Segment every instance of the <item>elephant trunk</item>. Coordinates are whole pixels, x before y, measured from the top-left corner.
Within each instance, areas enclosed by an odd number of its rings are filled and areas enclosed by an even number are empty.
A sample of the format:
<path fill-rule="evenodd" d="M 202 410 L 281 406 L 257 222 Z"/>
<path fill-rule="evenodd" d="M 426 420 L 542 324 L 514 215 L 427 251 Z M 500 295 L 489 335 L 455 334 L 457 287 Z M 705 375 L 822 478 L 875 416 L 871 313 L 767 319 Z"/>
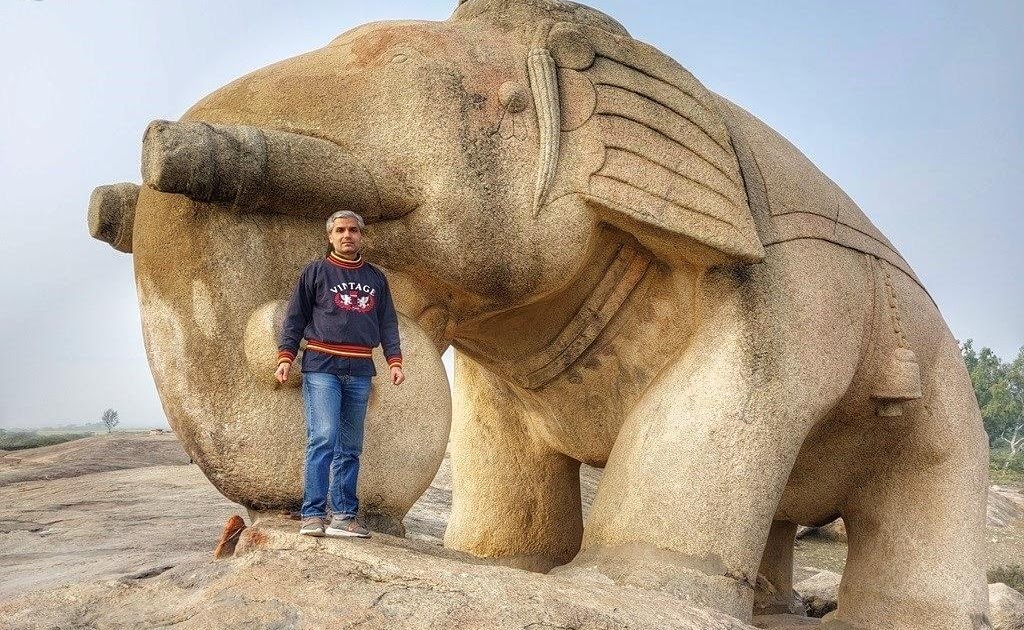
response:
<path fill-rule="evenodd" d="M 184 122 L 154 121 L 148 126 L 143 139 L 142 173 L 145 184 L 161 192 L 183 194 L 196 201 L 227 205 L 239 210 L 276 212 L 291 215 L 322 219 L 340 208 L 358 211 L 368 223 L 402 216 L 416 207 L 418 201 L 401 175 L 379 164 L 370 166 L 330 141 L 298 134 L 250 126 Z"/>
<path fill-rule="evenodd" d="M 92 237 L 110 244 L 114 249 L 126 253 L 132 253 L 133 249 L 132 243 L 135 208 L 139 193 L 139 186 L 132 183 L 121 183 L 96 187 L 91 195 L 88 212 L 88 227 Z"/>

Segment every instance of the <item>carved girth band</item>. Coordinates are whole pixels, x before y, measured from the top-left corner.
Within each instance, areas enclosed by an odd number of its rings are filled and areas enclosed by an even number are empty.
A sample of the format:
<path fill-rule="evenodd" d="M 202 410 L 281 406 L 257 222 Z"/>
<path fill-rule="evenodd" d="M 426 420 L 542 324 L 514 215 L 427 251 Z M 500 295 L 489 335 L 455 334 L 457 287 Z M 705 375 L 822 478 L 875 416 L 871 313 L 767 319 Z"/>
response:
<path fill-rule="evenodd" d="M 521 361 L 504 366 L 505 373 L 510 375 L 519 385 L 529 389 L 538 389 L 549 382 L 576 362 L 601 334 L 651 268 L 653 259 L 647 252 L 625 242 L 621 246 L 592 293 L 565 327 L 543 352 Z"/>

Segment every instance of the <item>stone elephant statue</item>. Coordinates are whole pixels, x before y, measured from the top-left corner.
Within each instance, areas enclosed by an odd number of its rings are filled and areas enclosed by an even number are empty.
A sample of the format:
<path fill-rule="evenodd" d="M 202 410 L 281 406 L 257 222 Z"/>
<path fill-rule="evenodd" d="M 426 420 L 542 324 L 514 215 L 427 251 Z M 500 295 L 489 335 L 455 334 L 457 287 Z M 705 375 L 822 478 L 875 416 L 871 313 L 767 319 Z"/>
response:
<path fill-rule="evenodd" d="M 630 37 L 622 25 L 596 10 L 561 0 L 463 0 L 448 21 L 377 23 L 351 30 L 322 48 L 251 73 L 198 102 L 180 121 L 151 124 L 144 139 L 143 176 L 132 233 L 150 359 L 168 411 L 194 450 L 218 453 L 218 465 L 205 468 L 216 483 L 238 474 L 237 442 L 222 432 L 230 412 L 276 466 L 295 466 L 298 439 L 279 445 L 267 441 L 279 417 L 299 422 L 268 387 L 230 370 L 253 306 L 282 300 L 331 209 L 350 207 L 367 217 L 368 257 L 388 269 L 407 327 L 421 331 L 429 360 L 449 345 L 457 350 L 452 428 L 453 504 L 445 545 L 506 564 L 663 590 L 742 618 L 790 607 L 795 527 L 843 518 L 849 531 L 849 556 L 832 625 L 844 628 L 971 629 L 985 625 L 986 589 L 981 565 L 988 447 L 960 353 L 937 308 L 908 264 L 851 200 L 786 140 L 738 106 L 711 92 L 668 56 Z M 579 463 L 605 468 L 590 515 L 583 526 Z M 95 211 L 111 242 L 122 243 L 128 211 Z M 294 497 L 281 489 L 268 504 Z M 196 289 L 195 276 L 216 280 Z"/>

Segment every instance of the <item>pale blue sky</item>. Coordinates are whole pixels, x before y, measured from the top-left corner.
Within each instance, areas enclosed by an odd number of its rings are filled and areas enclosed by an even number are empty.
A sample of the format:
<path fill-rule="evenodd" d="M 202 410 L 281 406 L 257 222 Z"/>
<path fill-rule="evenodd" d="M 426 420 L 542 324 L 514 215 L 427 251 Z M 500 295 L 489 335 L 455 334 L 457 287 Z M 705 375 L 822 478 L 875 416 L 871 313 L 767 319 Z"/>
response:
<path fill-rule="evenodd" d="M 671 54 L 709 87 L 735 101 L 781 132 L 845 189 L 898 248 L 925 282 L 957 338 L 971 337 L 1009 359 L 1024 342 L 1024 189 L 1024 2 L 751 2 L 683 3 L 595 0 L 591 3 L 619 20 L 637 37 Z M 0 428 L 96 420 L 108 405 L 118 409 L 125 424 L 158 426 L 164 422 L 142 347 L 131 259 L 88 237 L 85 220 L 88 197 L 94 185 L 139 180 L 140 137 L 150 119 L 174 119 L 201 96 L 253 69 L 321 45 L 354 25 L 381 19 L 445 19 L 456 2 L 320 2 L 5 0 L 0 5 L 0 216 L 4 224 L 0 263 L 0 334 L 8 356 L 0 373 Z"/>

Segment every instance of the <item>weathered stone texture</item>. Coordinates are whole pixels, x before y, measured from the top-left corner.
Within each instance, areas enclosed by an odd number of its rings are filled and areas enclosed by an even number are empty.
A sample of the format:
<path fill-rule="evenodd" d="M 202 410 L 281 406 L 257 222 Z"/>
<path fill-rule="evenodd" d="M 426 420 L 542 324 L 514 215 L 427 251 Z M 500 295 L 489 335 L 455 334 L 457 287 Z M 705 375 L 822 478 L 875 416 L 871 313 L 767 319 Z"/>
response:
<path fill-rule="evenodd" d="M 190 454 L 223 493 L 257 511 L 297 505 L 304 438 L 297 380 L 275 389 L 268 364 L 280 308 L 301 268 L 323 247 L 322 213 L 342 205 L 367 215 L 367 257 L 389 273 L 401 316 L 410 382 L 398 389 L 378 384 L 370 416 L 361 493 L 378 527 L 399 532 L 401 518 L 438 469 L 451 421 L 453 510 L 444 541 L 453 549 L 535 571 L 557 567 L 561 576 L 660 590 L 749 619 L 761 573 L 786 607 L 792 572 L 790 548 L 796 525 L 819 525 L 843 516 L 851 551 L 832 622 L 852 627 L 974 630 L 985 610 L 986 592 L 981 566 L 988 442 L 956 342 L 913 269 L 848 196 L 790 143 L 746 111 L 708 90 L 682 66 L 596 10 L 560 0 L 467 0 L 448 21 L 372 23 L 345 33 L 326 46 L 253 72 L 203 98 L 177 122 L 156 122 L 144 140 L 144 180 L 130 225 L 147 352 L 169 420 Z M 584 530 L 579 485 L 580 463 L 605 468 Z M 449 346 L 457 349 L 454 409 L 438 356 Z M 105 228 L 94 233 L 123 246 L 128 239 Z"/>

